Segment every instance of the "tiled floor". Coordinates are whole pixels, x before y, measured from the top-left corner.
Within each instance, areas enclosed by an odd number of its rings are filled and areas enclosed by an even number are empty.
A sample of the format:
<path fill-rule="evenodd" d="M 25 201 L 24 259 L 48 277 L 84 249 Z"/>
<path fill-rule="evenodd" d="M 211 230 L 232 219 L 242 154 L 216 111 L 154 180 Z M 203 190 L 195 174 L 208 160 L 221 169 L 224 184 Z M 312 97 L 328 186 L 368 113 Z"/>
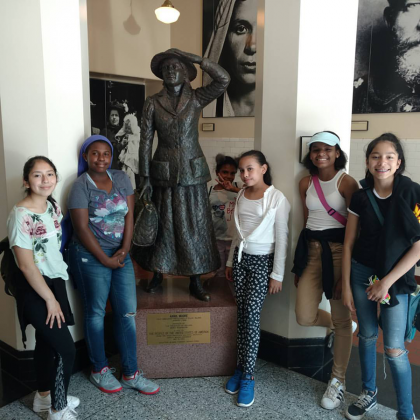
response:
<path fill-rule="evenodd" d="M 235 398 L 223 392 L 224 377 L 193 378 L 181 379 L 166 379 L 158 381 L 161 386 L 161 392 L 155 396 L 145 396 L 132 391 L 125 391 L 115 395 L 102 394 L 88 381 L 86 372 L 81 372 L 74 375 L 70 385 L 70 394 L 79 396 L 82 405 L 78 408 L 79 419 L 186 419 L 190 420 L 213 419 L 307 419 L 344 419 L 344 406 L 330 413 L 319 406 L 319 402 L 325 389 L 325 383 L 315 380 L 258 359 L 256 375 L 256 403 L 247 410 L 235 406 Z M 0 370 L 0 420 L 20 420 L 46 418 L 46 414 L 39 416 L 32 412 L 31 407 L 33 396 L 30 388 Z M 413 402 L 416 413 L 420 414 L 420 399 L 415 397 L 420 395 L 420 333 L 417 333 L 414 342 L 407 345 L 413 373 Z M 387 366 L 387 379 L 383 374 L 382 354 L 378 354 L 377 377 L 379 392 L 378 397 L 379 403 L 396 408 L 396 401 L 390 372 Z M 354 345 L 347 374 L 347 390 L 355 394 L 360 393 L 361 379 L 359 358 L 357 349 L 358 341 L 356 331 L 353 342 Z M 386 420 L 395 418 L 395 411 L 382 406 L 367 418 Z M 380 332 L 377 349 L 378 353 L 383 353 L 382 335 Z M 354 395 L 347 394 L 346 403 L 354 401 Z M 114 360 L 113 366 L 118 365 L 118 359 Z"/>
<path fill-rule="evenodd" d="M 70 395 L 77 395 L 81 400 L 81 404 L 77 411 L 80 419 L 100 420 L 105 419 L 129 419 L 156 420 L 160 419 L 171 420 L 241 419 L 245 420 L 260 419 L 268 420 L 273 419 L 291 420 L 306 419 L 344 419 L 344 406 L 332 411 L 326 411 L 319 406 L 319 402 L 325 389 L 326 384 L 258 359 L 256 374 L 256 400 L 253 406 L 247 409 L 240 408 L 235 405 L 235 397 L 225 393 L 223 388 L 226 378 L 222 377 L 171 379 L 160 380 L 161 392 L 153 396 L 146 396 L 133 391 L 125 391 L 112 395 L 102 393 L 89 382 L 84 371 L 73 375 L 69 391 Z M 31 394 L 0 409 L 0 420 L 20 420 L 46 418 L 46 414 L 38 416 L 30 409 L 34 395 Z M 380 406 L 368 418 L 385 420 L 396 418 L 394 410 Z M 346 403 L 351 403 L 356 398 L 352 395 L 346 394 Z"/>

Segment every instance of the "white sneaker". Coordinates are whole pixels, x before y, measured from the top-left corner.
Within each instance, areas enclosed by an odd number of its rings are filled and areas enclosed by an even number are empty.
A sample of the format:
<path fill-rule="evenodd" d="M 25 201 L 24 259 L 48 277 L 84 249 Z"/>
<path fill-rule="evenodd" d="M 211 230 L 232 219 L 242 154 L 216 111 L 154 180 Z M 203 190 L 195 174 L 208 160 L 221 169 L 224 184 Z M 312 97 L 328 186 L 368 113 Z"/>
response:
<path fill-rule="evenodd" d="M 67 407 L 62 410 L 55 412 L 54 412 L 50 409 L 49 408 L 49 413 L 47 419 L 48 420 L 73 420 L 77 418 L 77 413 L 73 410 L 67 406 Z"/>
<path fill-rule="evenodd" d="M 335 378 L 329 381 L 328 386 L 325 392 L 321 401 L 321 406 L 326 409 L 331 410 L 337 408 L 344 400 L 345 385 Z"/>
<path fill-rule="evenodd" d="M 37 413 L 42 412 L 48 411 L 51 407 L 51 396 L 49 393 L 48 395 L 44 397 L 40 395 L 38 391 L 37 391 L 34 398 L 33 405 L 33 411 Z M 73 410 L 79 406 L 80 404 L 80 399 L 76 397 L 68 395 L 67 398 L 67 404 L 69 408 Z"/>
<path fill-rule="evenodd" d="M 356 330 L 358 326 L 356 322 L 354 321 L 352 321 L 352 332 L 353 334 Z"/>

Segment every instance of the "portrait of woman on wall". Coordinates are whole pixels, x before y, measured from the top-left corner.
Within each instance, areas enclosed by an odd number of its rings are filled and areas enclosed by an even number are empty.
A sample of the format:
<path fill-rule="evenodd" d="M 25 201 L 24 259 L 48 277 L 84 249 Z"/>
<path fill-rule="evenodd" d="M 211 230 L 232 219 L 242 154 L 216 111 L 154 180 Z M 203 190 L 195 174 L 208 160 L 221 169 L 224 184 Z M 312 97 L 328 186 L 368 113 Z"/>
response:
<path fill-rule="evenodd" d="M 221 65 L 231 75 L 231 81 L 226 93 L 214 101 L 203 110 L 203 117 L 223 117 L 254 116 L 256 72 L 256 47 L 257 13 L 258 0 L 203 0 L 203 48 L 204 56 Z M 208 75 L 203 73 L 203 85 L 207 85 L 211 80 Z"/>
<path fill-rule="evenodd" d="M 100 134 L 104 136 L 110 140 L 114 148 L 120 149 L 121 148 L 116 138 L 116 134 L 120 131 L 124 113 L 124 109 L 122 105 L 118 101 L 108 102 L 106 108 L 106 114 L 108 117 L 106 126 L 102 130 L 101 128 Z M 112 163 L 112 169 L 120 169 L 120 165 L 118 159 L 119 154 L 117 153 Z"/>
<path fill-rule="evenodd" d="M 107 138 L 112 144 L 114 153 L 111 168 L 113 169 L 122 170 L 127 173 L 134 189 L 137 188 L 138 178 L 137 174 L 139 142 L 140 142 L 140 129 L 137 116 L 141 115 L 145 98 L 145 88 L 144 84 L 119 82 L 119 81 L 90 78 L 91 123 L 92 129 L 92 134 L 99 134 Z"/>

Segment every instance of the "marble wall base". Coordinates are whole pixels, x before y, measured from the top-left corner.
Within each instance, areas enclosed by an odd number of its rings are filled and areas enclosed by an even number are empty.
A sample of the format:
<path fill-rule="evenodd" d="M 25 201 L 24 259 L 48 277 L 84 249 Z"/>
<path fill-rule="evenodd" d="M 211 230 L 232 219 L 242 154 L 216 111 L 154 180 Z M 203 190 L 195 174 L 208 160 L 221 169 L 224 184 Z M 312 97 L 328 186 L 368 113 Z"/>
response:
<path fill-rule="evenodd" d="M 144 291 L 148 280 L 140 280 L 137 289 L 138 308 L 136 317 L 137 339 L 138 348 L 137 353 L 139 366 L 144 372 L 146 377 L 151 378 L 196 377 L 232 375 L 236 365 L 236 305 L 227 281 L 223 278 L 206 279 L 203 283 L 204 287 L 211 295 L 211 302 L 202 302 L 189 295 L 189 278 L 173 277 L 166 277 L 162 286 L 155 294 L 149 294 Z M 147 314 L 168 313 L 193 313 L 195 312 L 210 312 L 210 343 L 196 344 L 185 344 L 147 345 Z"/>

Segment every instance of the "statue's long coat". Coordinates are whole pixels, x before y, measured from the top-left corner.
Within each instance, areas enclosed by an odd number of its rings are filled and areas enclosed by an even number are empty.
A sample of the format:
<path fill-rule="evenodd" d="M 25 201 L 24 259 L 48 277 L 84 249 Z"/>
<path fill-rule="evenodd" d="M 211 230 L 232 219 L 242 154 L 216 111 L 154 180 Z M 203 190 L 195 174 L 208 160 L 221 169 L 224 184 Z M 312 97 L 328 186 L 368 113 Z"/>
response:
<path fill-rule="evenodd" d="M 216 270 L 220 265 L 215 236 L 213 229 L 206 184 L 211 178 L 207 163 L 199 143 L 198 123 L 202 109 L 226 90 L 230 80 L 227 72 L 217 64 L 205 58 L 200 67 L 214 79 L 210 85 L 193 90 L 188 83 L 184 84 L 176 109 L 173 108 L 169 92 L 165 88 L 157 94 L 147 98 L 143 111 L 139 157 L 139 176 L 149 177 L 154 190 L 152 198 L 158 210 L 159 216 L 158 236 L 155 243 L 152 247 L 134 250 L 133 255 L 143 268 L 157 272 L 188 276 L 206 273 Z M 155 130 L 158 136 L 158 145 L 152 159 L 152 147 Z"/>

